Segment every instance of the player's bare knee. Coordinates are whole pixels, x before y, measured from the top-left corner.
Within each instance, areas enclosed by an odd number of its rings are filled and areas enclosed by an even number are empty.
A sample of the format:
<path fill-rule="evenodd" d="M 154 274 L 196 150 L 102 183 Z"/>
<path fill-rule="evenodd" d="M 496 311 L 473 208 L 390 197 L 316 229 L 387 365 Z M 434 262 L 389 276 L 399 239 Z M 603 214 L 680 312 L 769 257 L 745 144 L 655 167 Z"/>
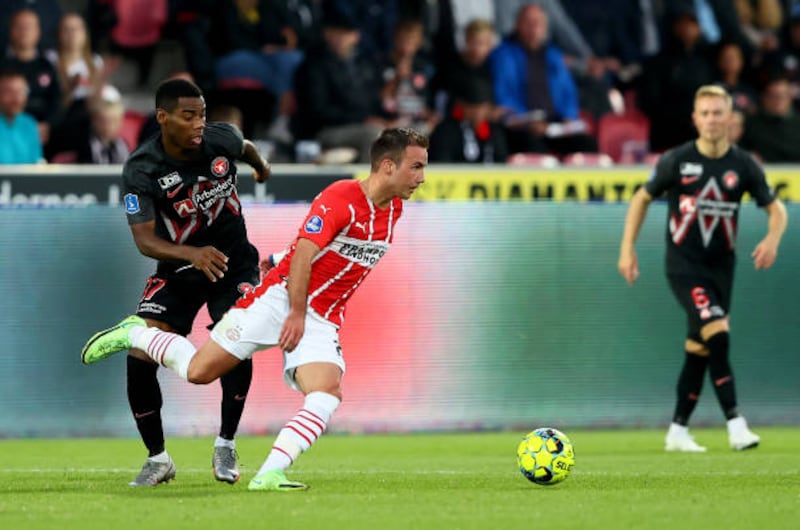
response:
<path fill-rule="evenodd" d="M 687 339 L 685 343 L 685 351 L 690 354 L 701 356 L 708 356 L 709 352 L 708 348 L 703 344 L 692 339 Z"/>
<path fill-rule="evenodd" d="M 343 395 L 340 389 L 339 390 L 331 389 L 329 390 L 315 390 L 315 392 L 321 392 L 332 395 L 333 396 L 339 399 L 340 402 L 343 401 Z"/>
<path fill-rule="evenodd" d="M 203 385 L 208 384 L 216 379 L 216 378 L 207 367 L 202 366 L 198 363 L 192 362 L 189 365 L 187 372 L 187 379 L 190 383 Z"/>
<path fill-rule="evenodd" d="M 307 395 L 313 392 L 320 392 L 332 395 L 336 397 L 341 401 L 343 400 L 343 395 L 341 387 L 338 382 L 332 382 L 329 384 L 324 383 L 311 386 L 309 385 L 306 387 L 302 387 L 303 392 Z"/>
<path fill-rule="evenodd" d="M 711 337 L 719 333 L 729 332 L 729 321 L 727 317 L 711 321 L 703 326 L 700 330 L 700 335 L 703 340 L 706 341 Z"/>
<path fill-rule="evenodd" d="M 336 397 L 341 401 L 339 402 L 343 401 L 343 394 L 340 386 L 336 386 L 327 390 L 321 390 L 324 392 L 332 395 Z"/>

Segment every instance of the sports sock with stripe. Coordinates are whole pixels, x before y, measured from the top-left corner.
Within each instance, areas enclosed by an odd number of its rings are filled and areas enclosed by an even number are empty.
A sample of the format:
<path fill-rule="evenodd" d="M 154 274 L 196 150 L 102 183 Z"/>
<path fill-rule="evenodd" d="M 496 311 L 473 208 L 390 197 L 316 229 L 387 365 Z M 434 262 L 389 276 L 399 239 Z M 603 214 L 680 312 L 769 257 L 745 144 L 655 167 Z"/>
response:
<path fill-rule="evenodd" d="M 729 332 L 719 332 L 706 340 L 706 345 L 709 350 L 709 374 L 718 400 L 723 413 L 728 420 L 738 416 L 736 395 L 733 375 L 729 360 Z"/>
<path fill-rule="evenodd" d="M 133 327 L 130 332 L 129 338 L 133 347 L 142 350 L 157 363 L 173 370 L 183 379 L 187 381 L 188 366 L 196 351 L 194 345 L 186 338 L 177 334 L 163 331 L 157 328 Z"/>
<path fill-rule="evenodd" d="M 341 402 L 336 396 L 322 392 L 311 392 L 306 397 L 303 407 L 296 414 L 281 430 L 275 440 L 271 451 L 258 473 L 278 469 L 284 470 L 290 466 L 304 451 L 308 450 L 326 429 L 331 417 Z"/>
<path fill-rule="evenodd" d="M 706 369 L 708 365 L 708 357 L 686 352 L 686 356 L 682 371 L 679 377 L 677 387 L 677 400 L 673 418 L 674 423 L 684 426 L 688 425 L 689 418 L 694 410 L 698 401 L 702 390 Z"/>

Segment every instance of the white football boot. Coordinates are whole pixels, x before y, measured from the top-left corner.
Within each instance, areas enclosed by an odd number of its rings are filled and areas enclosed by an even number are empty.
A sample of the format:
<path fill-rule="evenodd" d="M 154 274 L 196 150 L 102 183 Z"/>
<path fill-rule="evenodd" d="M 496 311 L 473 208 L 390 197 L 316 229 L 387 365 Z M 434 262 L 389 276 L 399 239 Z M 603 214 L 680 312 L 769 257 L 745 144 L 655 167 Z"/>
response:
<path fill-rule="evenodd" d="M 730 447 L 734 450 L 740 451 L 757 447 L 760 442 L 760 437 L 754 433 L 749 429 L 745 418 L 740 415 L 727 421 L 727 426 L 729 437 L 729 441 Z"/>
<path fill-rule="evenodd" d="M 689 452 L 693 453 L 706 452 L 707 448 L 697 444 L 689 433 L 688 427 L 680 425 L 676 423 L 671 423 L 665 440 L 665 451 Z"/>

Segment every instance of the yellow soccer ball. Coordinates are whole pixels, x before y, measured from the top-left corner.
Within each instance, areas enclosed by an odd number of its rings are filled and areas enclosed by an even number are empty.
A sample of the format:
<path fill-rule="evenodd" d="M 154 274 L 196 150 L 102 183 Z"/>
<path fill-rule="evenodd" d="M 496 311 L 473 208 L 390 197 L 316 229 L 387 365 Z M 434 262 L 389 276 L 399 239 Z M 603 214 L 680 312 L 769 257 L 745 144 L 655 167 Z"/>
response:
<path fill-rule="evenodd" d="M 517 460 L 520 471 L 528 480 L 541 485 L 552 485 L 563 481 L 568 477 L 575 464 L 574 448 L 569 438 L 563 433 L 553 428 L 543 427 L 528 433 L 519 444 L 517 450 Z"/>

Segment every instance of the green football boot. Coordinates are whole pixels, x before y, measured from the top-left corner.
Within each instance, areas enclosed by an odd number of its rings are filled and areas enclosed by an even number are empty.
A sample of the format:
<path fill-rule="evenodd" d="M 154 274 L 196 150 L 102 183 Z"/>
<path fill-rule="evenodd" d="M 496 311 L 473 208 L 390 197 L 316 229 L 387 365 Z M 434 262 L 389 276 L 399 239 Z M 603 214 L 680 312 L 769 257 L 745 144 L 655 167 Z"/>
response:
<path fill-rule="evenodd" d="M 258 475 L 251 480 L 248 486 L 248 490 L 255 491 L 280 491 L 284 492 L 295 491 L 303 491 L 308 489 L 308 485 L 298 482 L 292 481 L 287 478 L 282 470 L 277 469 L 267 471 Z"/>
<path fill-rule="evenodd" d="M 147 327 L 146 322 L 141 318 L 135 315 L 131 315 L 114 326 L 101 331 L 92 336 L 81 351 L 81 361 L 85 364 L 92 364 L 102 360 L 117 352 L 130 349 L 131 343 L 128 334 L 131 328 L 135 326 Z"/>

